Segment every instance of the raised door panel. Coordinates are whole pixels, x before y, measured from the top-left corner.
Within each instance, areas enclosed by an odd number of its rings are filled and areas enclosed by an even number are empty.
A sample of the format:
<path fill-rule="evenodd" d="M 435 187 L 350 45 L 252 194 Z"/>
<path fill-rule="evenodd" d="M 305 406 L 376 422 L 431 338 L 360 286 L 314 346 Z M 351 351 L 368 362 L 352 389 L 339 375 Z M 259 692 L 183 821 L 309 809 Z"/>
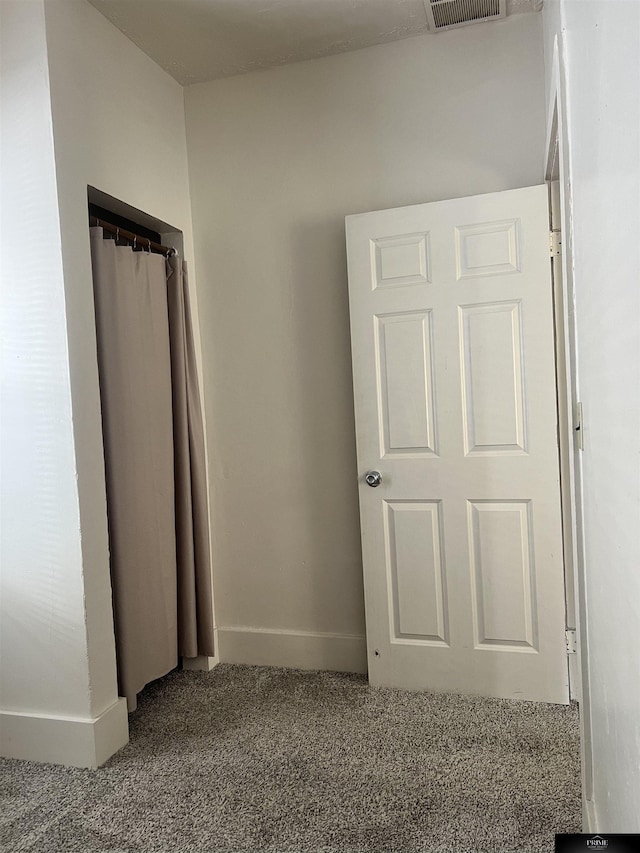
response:
<path fill-rule="evenodd" d="M 457 279 L 464 279 L 516 273 L 520 271 L 520 224 L 516 219 L 507 221 L 489 222 L 457 227 L 455 230 Z"/>
<path fill-rule="evenodd" d="M 526 452 L 525 409 L 522 361 L 521 302 L 515 301 L 459 307 L 459 328 L 461 356 L 465 454 L 521 454 Z"/>
<path fill-rule="evenodd" d="M 375 329 L 377 345 L 377 374 L 379 425 L 381 456 L 416 456 L 435 455 L 436 449 L 431 328 L 431 311 L 386 315 L 375 317 Z"/>
<path fill-rule="evenodd" d="M 430 256 L 428 231 L 414 234 L 404 234 L 371 240 L 371 253 L 372 285 L 373 289 L 426 283 L 430 281 Z"/>
<path fill-rule="evenodd" d="M 448 624 L 446 583 L 442 543 L 443 537 L 440 501 L 394 501 L 385 503 L 386 516 L 388 581 L 390 604 L 391 642 L 410 640 L 431 644 L 448 645 Z"/>
<path fill-rule="evenodd" d="M 469 538 L 475 646 L 480 649 L 533 652 L 537 650 L 537 626 L 535 606 L 534 550 L 531 535 L 531 505 L 529 501 L 501 501 L 469 501 Z"/>

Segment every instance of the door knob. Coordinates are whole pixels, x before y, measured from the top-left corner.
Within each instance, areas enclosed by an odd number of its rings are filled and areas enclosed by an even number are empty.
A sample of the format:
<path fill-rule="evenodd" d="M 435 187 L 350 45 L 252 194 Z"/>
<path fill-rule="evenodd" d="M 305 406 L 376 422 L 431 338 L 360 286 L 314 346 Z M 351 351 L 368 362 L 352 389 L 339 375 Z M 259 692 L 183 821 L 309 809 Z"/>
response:
<path fill-rule="evenodd" d="M 373 470 L 368 472 L 365 476 L 365 481 L 369 486 L 374 488 L 379 486 L 382 482 L 382 475 L 377 471 Z"/>

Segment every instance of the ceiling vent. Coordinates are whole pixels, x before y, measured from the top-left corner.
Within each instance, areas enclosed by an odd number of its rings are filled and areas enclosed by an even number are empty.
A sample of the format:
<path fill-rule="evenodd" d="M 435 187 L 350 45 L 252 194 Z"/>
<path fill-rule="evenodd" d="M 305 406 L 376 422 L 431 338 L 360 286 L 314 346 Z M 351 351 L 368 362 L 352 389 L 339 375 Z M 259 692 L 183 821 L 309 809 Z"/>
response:
<path fill-rule="evenodd" d="M 493 20 L 506 17 L 506 0 L 424 0 L 429 31 L 434 32 L 489 20 Z"/>

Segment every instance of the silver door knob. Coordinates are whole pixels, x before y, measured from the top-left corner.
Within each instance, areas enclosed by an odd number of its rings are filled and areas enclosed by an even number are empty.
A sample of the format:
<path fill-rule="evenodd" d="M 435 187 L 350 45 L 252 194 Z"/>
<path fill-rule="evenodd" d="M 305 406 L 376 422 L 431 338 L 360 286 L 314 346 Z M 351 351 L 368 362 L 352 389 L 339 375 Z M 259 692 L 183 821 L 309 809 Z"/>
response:
<path fill-rule="evenodd" d="M 379 471 L 372 470 L 367 473 L 364 478 L 366 483 L 371 487 L 378 487 L 382 482 L 382 476 Z"/>

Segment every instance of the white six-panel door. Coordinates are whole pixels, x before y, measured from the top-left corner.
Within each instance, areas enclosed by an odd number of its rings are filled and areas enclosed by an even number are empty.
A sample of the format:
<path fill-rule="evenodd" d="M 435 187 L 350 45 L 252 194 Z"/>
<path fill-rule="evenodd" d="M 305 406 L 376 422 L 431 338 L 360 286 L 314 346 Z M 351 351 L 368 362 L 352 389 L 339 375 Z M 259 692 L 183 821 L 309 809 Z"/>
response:
<path fill-rule="evenodd" d="M 547 187 L 537 187 L 350 216 L 346 219 L 369 674 L 371 684 L 568 703 L 551 276 L 549 257 Z M 370 470 L 381 473 L 381 485 L 370 487 L 364 478 Z"/>

